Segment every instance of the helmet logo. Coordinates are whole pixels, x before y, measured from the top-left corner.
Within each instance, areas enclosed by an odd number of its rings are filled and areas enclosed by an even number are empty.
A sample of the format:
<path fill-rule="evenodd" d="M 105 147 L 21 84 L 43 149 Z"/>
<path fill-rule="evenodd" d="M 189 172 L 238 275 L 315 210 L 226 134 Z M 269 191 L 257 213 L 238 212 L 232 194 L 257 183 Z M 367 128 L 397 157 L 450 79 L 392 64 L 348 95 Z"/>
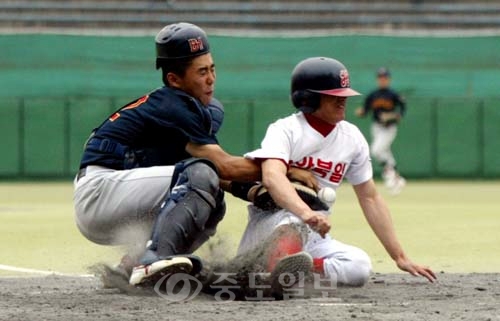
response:
<path fill-rule="evenodd" d="M 204 45 L 202 40 L 201 37 L 196 38 L 188 39 L 189 46 L 192 53 L 204 50 Z"/>
<path fill-rule="evenodd" d="M 350 87 L 350 81 L 348 72 L 346 69 L 342 69 L 340 72 L 340 84 L 342 88 Z"/>

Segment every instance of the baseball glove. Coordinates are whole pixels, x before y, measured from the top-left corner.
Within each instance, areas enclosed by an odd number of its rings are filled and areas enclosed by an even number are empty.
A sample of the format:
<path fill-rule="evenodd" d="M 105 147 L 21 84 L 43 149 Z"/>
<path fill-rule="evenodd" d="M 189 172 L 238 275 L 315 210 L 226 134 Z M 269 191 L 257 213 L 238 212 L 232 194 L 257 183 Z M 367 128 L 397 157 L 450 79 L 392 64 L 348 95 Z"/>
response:
<path fill-rule="evenodd" d="M 253 187 L 249 192 L 249 198 L 253 203 L 256 207 L 268 211 L 272 211 L 282 209 L 274 201 L 268 191 L 263 185 L 260 184 Z M 300 183 L 296 182 L 292 182 L 292 184 L 296 190 L 299 196 L 312 210 L 317 211 L 325 211 L 329 209 L 327 205 L 318 198 L 316 191 Z"/>
<path fill-rule="evenodd" d="M 386 126 L 391 124 L 398 123 L 400 119 L 400 114 L 395 112 L 384 112 L 380 114 L 379 118 L 381 123 Z"/>

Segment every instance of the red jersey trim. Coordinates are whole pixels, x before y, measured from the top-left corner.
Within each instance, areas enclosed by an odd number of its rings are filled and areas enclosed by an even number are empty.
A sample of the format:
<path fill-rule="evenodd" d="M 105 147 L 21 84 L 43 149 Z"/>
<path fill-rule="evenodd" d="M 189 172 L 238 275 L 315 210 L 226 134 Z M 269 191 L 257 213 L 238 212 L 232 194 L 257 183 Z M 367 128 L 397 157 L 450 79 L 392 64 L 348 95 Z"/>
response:
<path fill-rule="evenodd" d="M 314 128 L 317 131 L 323 136 L 325 137 L 333 131 L 336 125 L 333 125 L 324 121 L 321 119 L 310 114 L 305 113 L 304 115 L 306 119 L 310 126 Z"/>

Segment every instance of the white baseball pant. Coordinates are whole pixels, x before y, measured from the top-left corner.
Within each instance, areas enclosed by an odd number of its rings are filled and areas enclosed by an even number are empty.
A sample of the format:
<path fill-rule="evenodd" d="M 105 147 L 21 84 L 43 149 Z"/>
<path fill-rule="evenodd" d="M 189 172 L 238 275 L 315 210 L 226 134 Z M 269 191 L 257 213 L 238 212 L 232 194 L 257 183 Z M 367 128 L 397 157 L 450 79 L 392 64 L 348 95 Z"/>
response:
<path fill-rule="evenodd" d="M 258 208 L 253 205 L 249 205 L 248 210 L 249 214 L 248 219 L 248 223 L 239 246 L 238 254 L 242 254 L 251 250 L 270 237 L 274 230 L 280 226 L 290 224 L 296 224 L 301 225 L 299 229 L 302 235 L 302 239 L 304 243 L 304 250 L 310 254 L 313 258 L 324 258 L 324 263 L 323 267 L 326 277 L 337 281 L 338 284 L 353 286 L 360 286 L 364 284 L 368 281 L 372 268 L 371 261 L 367 253 L 356 247 L 342 243 L 332 238 L 328 235 L 324 238 L 304 224 L 297 216 L 285 210 L 280 210 L 275 212 L 265 211 Z"/>
<path fill-rule="evenodd" d="M 99 166 L 88 166 L 86 176 L 74 181 L 75 189 L 74 195 L 75 217 L 78 228 L 85 237 L 96 243 L 106 245 L 120 245 L 131 241 L 122 238 L 131 237 L 129 229 L 143 230 L 147 234 L 140 236 L 145 242 L 150 235 L 153 222 L 161 203 L 166 198 L 175 166 L 162 166 L 124 170 L 115 170 Z"/>
<path fill-rule="evenodd" d="M 395 167 L 396 163 L 395 159 L 391 150 L 391 146 L 396 137 L 397 133 L 397 125 L 393 124 L 388 126 L 384 126 L 374 121 L 371 128 L 372 141 L 371 146 L 371 153 L 374 158 L 380 163 L 382 163 L 390 167 Z"/>

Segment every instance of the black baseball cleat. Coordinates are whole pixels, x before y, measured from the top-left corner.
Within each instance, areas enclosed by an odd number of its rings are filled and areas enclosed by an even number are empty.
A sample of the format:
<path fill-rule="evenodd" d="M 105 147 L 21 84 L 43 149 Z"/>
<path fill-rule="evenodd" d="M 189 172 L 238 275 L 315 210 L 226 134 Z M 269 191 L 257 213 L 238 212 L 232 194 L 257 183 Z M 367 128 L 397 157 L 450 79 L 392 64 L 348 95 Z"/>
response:
<path fill-rule="evenodd" d="M 271 273 L 269 279 L 271 286 L 272 295 L 277 299 L 282 299 L 284 291 L 292 287 L 303 280 L 313 269 L 313 259 L 311 255 L 303 251 L 295 254 L 286 256 L 279 261 Z"/>

